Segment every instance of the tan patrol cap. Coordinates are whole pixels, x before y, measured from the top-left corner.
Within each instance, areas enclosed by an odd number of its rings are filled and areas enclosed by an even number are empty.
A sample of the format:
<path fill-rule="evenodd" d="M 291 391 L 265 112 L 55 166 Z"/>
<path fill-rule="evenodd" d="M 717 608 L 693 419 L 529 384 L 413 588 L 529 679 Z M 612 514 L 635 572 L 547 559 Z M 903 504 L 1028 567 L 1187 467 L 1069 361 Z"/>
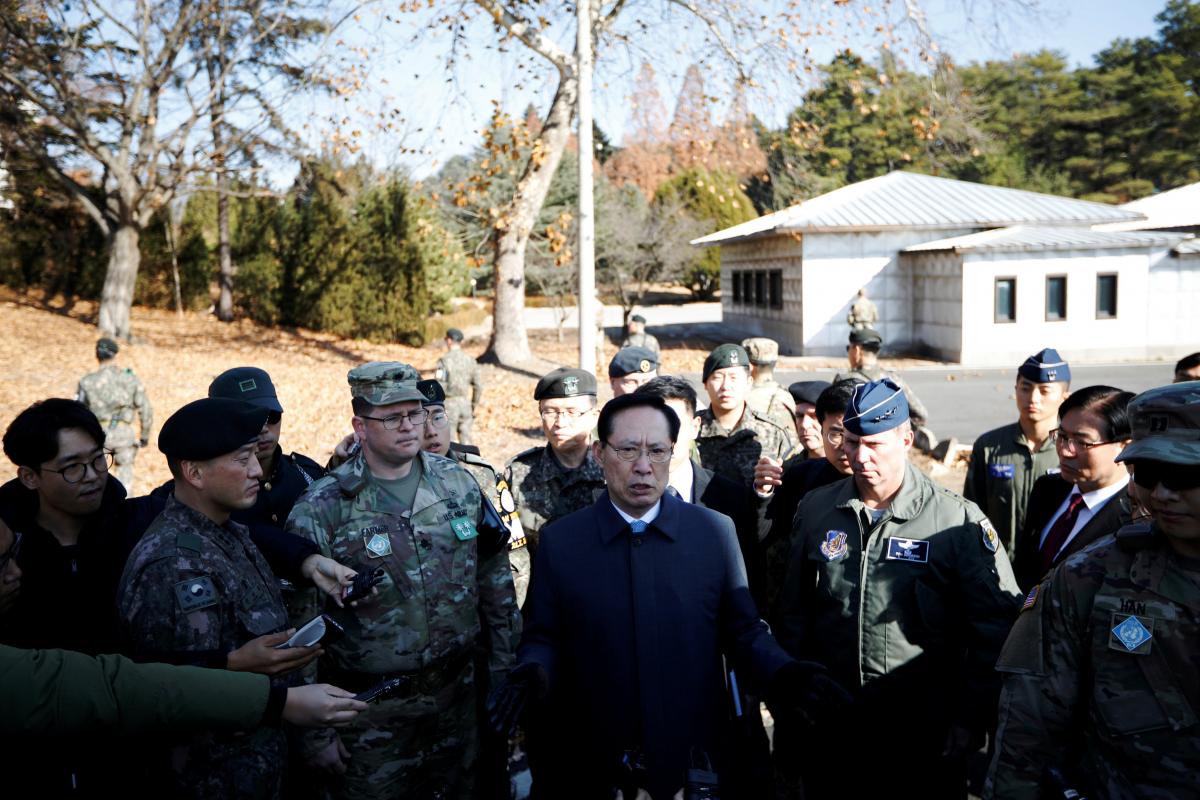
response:
<path fill-rule="evenodd" d="M 779 347 L 777 341 L 764 337 L 751 337 L 743 340 L 741 344 L 748 354 L 750 362 L 754 364 L 772 364 L 778 361 Z"/>

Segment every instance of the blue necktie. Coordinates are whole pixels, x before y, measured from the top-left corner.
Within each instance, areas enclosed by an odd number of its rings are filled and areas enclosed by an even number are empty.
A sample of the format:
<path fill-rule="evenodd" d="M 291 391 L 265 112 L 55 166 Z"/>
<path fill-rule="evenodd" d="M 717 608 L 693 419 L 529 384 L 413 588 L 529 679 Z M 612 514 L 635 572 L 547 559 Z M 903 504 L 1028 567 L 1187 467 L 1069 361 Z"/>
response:
<path fill-rule="evenodd" d="M 630 522 L 630 530 L 633 535 L 640 535 L 644 533 L 648 526 L 648 524 L 641 519 Z"/>

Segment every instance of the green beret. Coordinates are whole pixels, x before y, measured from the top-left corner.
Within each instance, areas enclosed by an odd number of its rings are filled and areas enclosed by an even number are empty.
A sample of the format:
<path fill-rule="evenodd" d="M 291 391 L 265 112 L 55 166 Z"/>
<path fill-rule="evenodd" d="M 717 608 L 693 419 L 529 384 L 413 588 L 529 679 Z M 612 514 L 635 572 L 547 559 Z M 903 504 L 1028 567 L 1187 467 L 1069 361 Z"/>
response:
<path fill-rule="evenodd" d="M 114 340 L 107 337 L 103 337 L 97 341 L 95 348 L 96 357 L 101 360 L 106 360 L 115 356 L 119 351 L 119 344 Z"/>
<path fill-rule="evenodd" d="M 208 397 L 221 397 L 249 402 L 275 412 L 283 412 L 270 377 L 264 370 L 254 367 L 238 367 L 223 372 L 213 380 L 208 389 Z"/>
<path fill-rule="evenodd" d="M 444 405 L 446 396 L 442 385 L 438 380 L 429 379 L 420 381 L 416 384 L 423 397 L 423 405 Z"/>
<path fill-rule="evenodd" d="M 729 367 L 742 367 L 748 370 L 750 363 L 748 354 L 744 348 L 737 344 L 721 344 L 711 352 L 705 360 L 702 373 L 702 381 L 706 381 L 709 376 L 716 370 Z"/>
<path fill-rule="evenodd" d="M 861 345 L 870 344 L 882 344 L 882 338 L 880 334 L 873 329 L 864 327 L 851 330 L 849 337 L 849 343 Z"/>
<path fill-rule="evenodd" d="M 351 388 L 351 397 L 362 398 L 372 405 L 381 406 L 408 401 L 424 402 L 426 398 L 417 387 L 420 376 L 417 370 L 411 366 L 400 362 L 377 362 L 368 363 L 351 369 L 348 373 L 348 382 Z"/>
<path fill-rule="evenodd" d="M 535 388 L 534 399 L 536 400 L 571 397 L 585 395 L 596 397 L 597 391 L 597 385 L 595 377 L 590 373 L 581 369 L 564 367 L 554 370 L 541 378 Z"/>
<path fill-rule="evenodd" d="M 269 409 L 246 402 L 225 398 L 204 398 L 185 405 L 168 418 L 159 433 L 158 447 L 168 458 L 192 461 L 204 461 L 231 453 L 256 440 L 267 419 Z"/>

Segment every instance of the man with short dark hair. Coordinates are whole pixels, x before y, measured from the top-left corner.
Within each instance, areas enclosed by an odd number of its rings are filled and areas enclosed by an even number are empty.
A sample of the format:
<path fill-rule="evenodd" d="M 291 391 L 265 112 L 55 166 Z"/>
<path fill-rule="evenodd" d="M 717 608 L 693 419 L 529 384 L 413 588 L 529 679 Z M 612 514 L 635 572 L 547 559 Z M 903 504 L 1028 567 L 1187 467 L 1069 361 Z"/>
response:
<path fill-rule="evenodd" d="M 711 789 L 726 797 L 737 797 L 739 787 L 728 784 L 733 768 L 727 757 L 727 704 L 720 658 L 728 657 L 741 680 L 765 687 L 780 709 L 817 714 L 840 706 L 844 693 L 817 668 L 792 661 L 782 652 L 757 614 L 749 593 L 732 523 L 727 517 L 684 501 L 666 489 L 680 421 L 662 398 L 637 393 L 611 400 L 601 412 L 593 454 L 603 468 L 608 488 L 594 504 L 547 526 L 537 553 L 526 628 L 516 667 L 491 702 L 493 721 L 501 731 L 511 731 L 529 700 L 537 700 L 555 737 L 534 776 L 535 792 L 544 797 L 611 798 L 618 788 L 629 798 L 644 788 L 654 798 L 670 798 L 683 787 L 690 764 L 712 765 Z"/>
<path fill-rule="evenodd" d="M 131 369 L 122 367 L 115 362 L 120 349 L 116 341 L 106 336 L 97 341 L 95 352 L 100 368 L 82 377 L 79 382 L 76 399 L 84 404 L 96 415 L 105 433 L 104 446 L 113 453 L 116 475 L 130 493 L 133 489 L 133 465 L 139 447 L 147 446 L 152 428 L 153 412 L 142 383 Z M 139 417 L 140 437 L 135 437 L 132 425 L 135 414 Z"/>
<path fill-rule="evenodd" d="M 795 403 L 794 420 L 805 459 L 819 459 L 825 456 L 825 444 L 822 432 L 821 419 L 817 410 L 818 397 L 832 385 L 829 381 L 797 381 L 789 385 L 788 390 Z"/>
<path fill-rule="evenodd" d="M 1200 351 L 1189 355 L 1179 360 L 1175 366 L 1174 373 L 1174 383 L 1200 380 Z"/>
<path fill-rule="evenodd" d="M 657 377 L 658 364 L 658 355 L 649 349 L 638 346 L 630 346 L 619 349 L 610 362 L 608 370 L 610 384 L 614 397 L 633 393 L 640 386 Z"/>
<path fill-rule="evenodd" d="M 1059 408 L 1068 395 L 1071 376 L 1069 364 L 1052 348 L 1046 348 L 1026 358 L 1017 371 L 1014 391 L 1018 421 L 981 434 L 974 443 L 962 495 L 979 505 L 992 522 L 1011 560 L 1016 564 L 1016 541 L 1024 527 L 1030 494 L 1036 481 L 1059 466 L 1051 434 L 1055 425 Z"/>
<path fill-rule="evenodd" d="M 471 431 L 474 419 L 474 411 L 478 406 L 484 390 L 481 370 L 476 360 L 462 349 L 463 332 L 456 328 L 449 328 L 443 340 L 448 352 L 437 362 L 436 379 L 443 385 L 446 396 L 446 413 L 449 418 L 452 437 L 462 444 L 471 444 Z"/>

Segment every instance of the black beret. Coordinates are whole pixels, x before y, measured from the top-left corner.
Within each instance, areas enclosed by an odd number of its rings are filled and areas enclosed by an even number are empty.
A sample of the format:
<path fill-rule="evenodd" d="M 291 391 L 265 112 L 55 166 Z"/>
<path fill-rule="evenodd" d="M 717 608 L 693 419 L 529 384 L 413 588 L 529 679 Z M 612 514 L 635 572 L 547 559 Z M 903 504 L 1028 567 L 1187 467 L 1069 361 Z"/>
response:
<path fill-rule="evenodd" d="M 729 343 L 720 345 L 712 351 L 705 360 L 702 373 L 702 381 L 706 381 L 713 371 L 724 368 L 739 366 L 748 370 L 750 366 L 748 353 L 741 345 Z"/>
<path fill-rule="evenodd" d="M 639 314 L 635 314 L 630 317 L 630 321 L 642 323 L 646 323 L 645 317 Z"/>
<path fill-rule="evenodd" d="M 657 356 L 647 348 L 632 346 L 619 349 L 611 361 L 608 370 L 609 378 L 623 377 L 635 373 L 646 373 L 657 370 L 659 365 Z"/>
<path fill-rule="evenodd" d="M 268 416 L 268 409 L 247 402 L 225 398 L 204 398 L 187 404 L 170 416 L 163 425 L 158 438 L 158 448 L 169 458 L 192 461 L 204 461 L 234 452 L 257 438 Z"/>
<path fill-rule="evenodd" d="M 283 410 L 278 400 L 275 388 L 267 372 L 257 367 L 239 367 L 225 371 L 215 378 L 208 388 L 208 396 L 212 398 L 225 398 L 244 401 L 282 414 Z"/>
<path fill-rule="evenodd" d="M 823 391 L 831 386 L 830 382 L 817 380 L 819 381 L 806 381 L 796 382 L 789 385 L 788 390 L 794 400 L 797 404 L 804 403 L 816 405 L 819 397 Z"/>
<path fill-rule="evenodd" d="M 432 379 L 422 380 L 417 382 L 417 388 L 424 396 L 423 405 L 443 405 L 446 397 L 444 389 L 440 382 Z"/>
<path fill-rule="evenodd" d="M 448 328 L 444 337 L 456 342 L 462 342 L 464 337 L 463 333 L 458 328 Z"/>
<path fill-rule="evenodd" d="M 878 332 L 871 328 L 864 327 L 851 330 L 849 337 L 849 343 L 862 345 L 865 344 L 882 344 L 882 337 Z"/>
<path fill-rule="evenodd" d="M 595 396 L 597 392 L 596 378 L 590 373 L 581 369 L 564 367 L 554 370 L 541 378 L 535 388 L 534 400 L 570 397 L 585 395 Z"/>
<path fill-rule="evenodd" d="M 102 360 L 111 358 L 119 352 L 119 346 L 116 341 L 108 337 L 103 337 L 97 341 L 95 348 L 97 358 Z"/>

